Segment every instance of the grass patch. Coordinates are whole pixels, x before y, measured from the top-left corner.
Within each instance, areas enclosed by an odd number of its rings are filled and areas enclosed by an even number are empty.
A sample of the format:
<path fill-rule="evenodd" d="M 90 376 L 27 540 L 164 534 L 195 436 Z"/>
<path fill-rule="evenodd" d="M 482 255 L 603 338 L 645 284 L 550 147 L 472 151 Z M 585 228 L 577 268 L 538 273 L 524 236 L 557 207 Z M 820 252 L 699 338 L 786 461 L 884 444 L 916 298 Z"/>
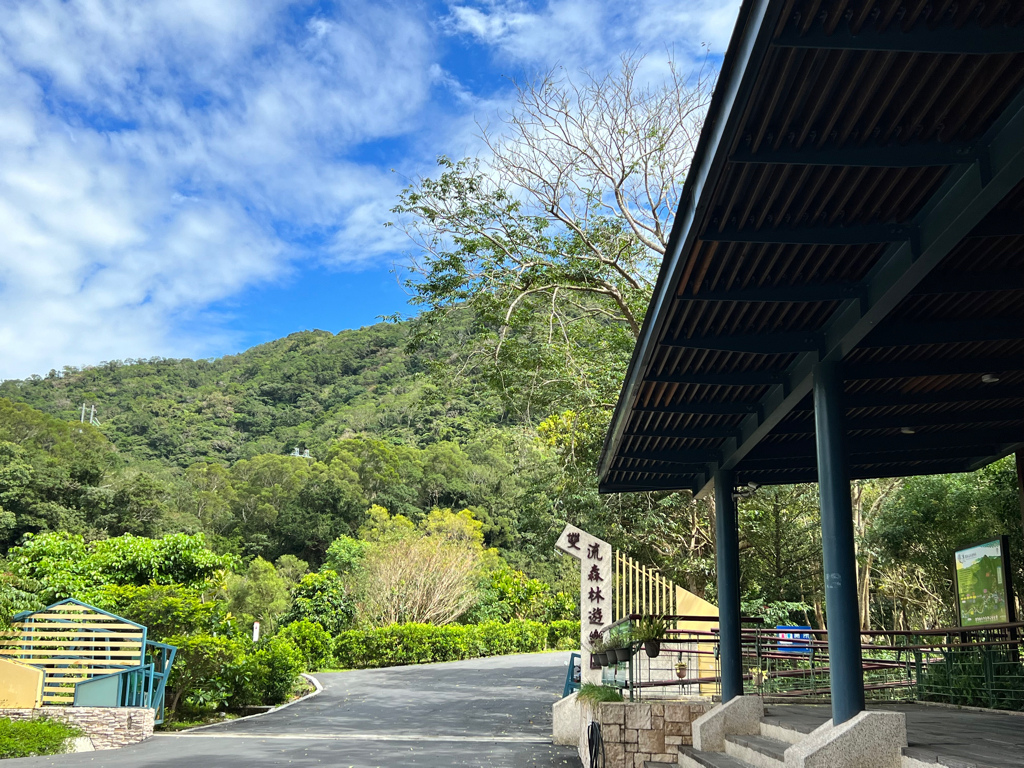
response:
<path fill-rule="evenodd" d="M 156 726 L 155 730 L 161 732 L 175 732 L 206 725 L 237 719 L 240 715 L 230 713 L 210 711 L 203 713 L 192 713 L 179 719 L 169 720 L 160 725 Z"/>
<path fill-rule="evenodd" d="M 592 703 L 609 702 L 622 702 L 623 698 L 619 690 L 610 686 L 600 685 L 590 683 L 586 683 L 581 686 L 577 699 L 583 701 L 588 701 Z"/>
<path fill-rule="evenodd" d="M 0 718 L 0 758 L 15 758 L 61 754 L 67 752 L 70 746 L 70 740 L 82 736 L 82 731 L 59 721 L 43 718 L 27 721 L 15 721 L 5 718 Z"/>

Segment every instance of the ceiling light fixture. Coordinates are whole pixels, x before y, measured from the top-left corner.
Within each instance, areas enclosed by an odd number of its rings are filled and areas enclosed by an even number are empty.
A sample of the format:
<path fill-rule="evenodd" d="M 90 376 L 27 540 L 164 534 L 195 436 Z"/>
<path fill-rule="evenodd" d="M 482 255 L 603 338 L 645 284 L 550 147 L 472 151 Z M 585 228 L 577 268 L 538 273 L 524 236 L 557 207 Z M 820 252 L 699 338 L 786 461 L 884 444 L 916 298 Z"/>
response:
<path fill-rule="evenodd" d="M 916 433 L 916 429 L 911 427 L 902 427 L 900 431 L 902 434 L 911 435 Z"/>
<path fill-rule="evenodd" d="M 988 373 L 981 376 L 982 382 L 987 384 L 996 383 L 1000 380 L 998 376 Z"/>

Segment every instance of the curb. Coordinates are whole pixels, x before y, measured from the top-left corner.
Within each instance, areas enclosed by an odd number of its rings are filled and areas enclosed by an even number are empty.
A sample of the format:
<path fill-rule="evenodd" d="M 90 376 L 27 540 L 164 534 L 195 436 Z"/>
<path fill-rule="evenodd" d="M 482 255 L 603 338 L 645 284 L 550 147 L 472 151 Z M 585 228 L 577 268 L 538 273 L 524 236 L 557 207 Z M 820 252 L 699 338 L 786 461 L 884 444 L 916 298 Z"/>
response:
<path fill-rule="evenodd" d="M 158 733 L 153 735 L 160 735 L 171 736 L 187 734 L 210 728 L 223 726 L 227 723 L 235 723 L 261 717 L 278 712 L 296 704 L 318 695 L 324 690 L 324 686 L 314 677 L 310 674 L 304 673 L 300 673 L 302 677 L 314 685 L 315 690 L 299 698 L 264 712 L 254 714 L 219 723 L 212 723 L 187 729 L 173 733 Z"/>

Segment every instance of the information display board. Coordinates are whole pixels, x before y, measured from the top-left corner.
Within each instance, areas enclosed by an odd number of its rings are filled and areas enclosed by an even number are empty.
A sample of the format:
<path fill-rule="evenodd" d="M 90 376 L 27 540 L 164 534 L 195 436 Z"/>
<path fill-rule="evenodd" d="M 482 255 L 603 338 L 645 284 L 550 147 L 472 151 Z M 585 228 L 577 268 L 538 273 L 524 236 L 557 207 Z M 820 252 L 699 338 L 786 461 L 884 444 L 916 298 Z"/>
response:
<path fill-rule="evenodd" d="M 955 551 L 955 584 L 960 626 L 967 627 L 1008 623 L 1015 621 L 1013 595 L 1010 579 L 1008 540 L 1005 535 Z"/>

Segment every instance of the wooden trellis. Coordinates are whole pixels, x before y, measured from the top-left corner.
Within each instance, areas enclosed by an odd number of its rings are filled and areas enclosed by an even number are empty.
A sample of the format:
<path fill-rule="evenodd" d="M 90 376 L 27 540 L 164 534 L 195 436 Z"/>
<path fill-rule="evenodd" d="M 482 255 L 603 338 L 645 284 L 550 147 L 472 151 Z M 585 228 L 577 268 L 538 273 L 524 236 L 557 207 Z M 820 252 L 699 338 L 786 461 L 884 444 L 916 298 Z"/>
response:
<path fill-rule="evenodd" d="M 681 593 L 682 589 L 666 578 L 657 570 L 641 564 L 623 553 L 616 551 L 614 555 L 614 591 L 613 620 L 617 621 L 631 614 L 668 615 L 679 613 L 679 605 L 682 599 Z"/>
<path fill-rule="evenodd" d="M 66 600 L 34 613 L 25 613 L 15 616 L 10 630 L 4 632 L 0 644 L 0 655 L 43 670 L 44 676 L 42 700 L 43 705 L 69 706 L 74 704 L 76 686 L 79 682 L 143 665 L 146 646 L 146 627 L 73 600 Z"/>

